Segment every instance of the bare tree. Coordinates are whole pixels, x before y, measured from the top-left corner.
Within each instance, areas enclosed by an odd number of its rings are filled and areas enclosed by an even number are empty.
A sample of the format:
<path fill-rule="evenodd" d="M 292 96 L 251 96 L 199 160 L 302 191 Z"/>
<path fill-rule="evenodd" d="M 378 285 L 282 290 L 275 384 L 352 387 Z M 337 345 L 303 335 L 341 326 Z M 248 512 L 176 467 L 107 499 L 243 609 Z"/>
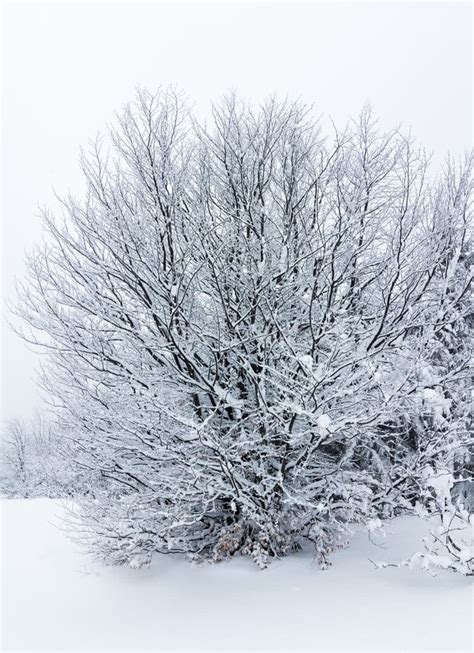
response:
<path fill-rule="evenodd" d="M 24 426 L 20 420 L 13 420 L 5 426 L 2 441 L 2 461 L 6 471 L 5 477 L 9 479 L 15 479 L 15 482 L 25 487 L 27 482 L 28 474 L 28 448 Z"/>
<path fill-rule="evenodd" d="M 59 497 L 85 494 L 88 490 L 82 471 L 70 464 L 67 441 L 54 423 L 38 413 L 29 420 L 12 420 L 5 425 L 2 435 L 2 455 L 0 459 L 4 473 L 0 484 L 1 490 L 9 496 L 26 498 L 41 497 Z"/>
<path fill-rule="evenodd" d="M 368 107 L 348 128 L 327 139 L 304 105 L 271 99 L 256 111 L 231 95 L 214 107 L 211 127 L 196 125 L 178 94 L 142 92 L 120 115 L 107 140 L 97 141 L 81 162 L 88 188 L 84 200 L 63 199 L 63 217 L 44 216 L 48 240 L 29 258 L 30 283 L 23 288 L 20 312 L 33 329 L 27 337 L 50 351 L 43 383 L 55 399 L 63 430 L 74 443 L 76 464 L 107 483 L 100 501 L 81 505 L 84 535 L 99 554 L 118 563 L 155 551 L 185 551 L 221 557 L 241 550 L 261 564 L 298 546 L 304 538 L 314 542 L 321 562 L 345 538 L 346 524 L 383 512 L 383 495 L 390 484 L 390 501 L 411 502 L 410 465 L 416 457 L 400 457 L 404 430 L 410 429 L 426 390 L 455 385 L 465 372 L 465 361 L 447 367 L 435 382 L 426 376 L 435 340 L 465 317 L 466 278 L 453 293 L 453 262 L 467 244 L 473 161 L 468 157 L 459 174 L 452 170 L 433 181 L 425 154 L 399 131 L 380 133 Z M 435 435 L 445 448 L 448 432 L 442 427 Z"/>

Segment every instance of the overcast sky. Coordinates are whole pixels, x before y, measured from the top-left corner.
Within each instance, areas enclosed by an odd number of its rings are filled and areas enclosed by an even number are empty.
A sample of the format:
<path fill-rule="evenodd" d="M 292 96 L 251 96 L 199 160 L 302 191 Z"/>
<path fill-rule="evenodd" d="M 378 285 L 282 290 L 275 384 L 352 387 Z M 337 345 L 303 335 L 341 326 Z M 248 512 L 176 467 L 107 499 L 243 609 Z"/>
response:
<path fill-rule="evenodd" d="M 81 187 L 77 163 L 79 148 L 98 132 L 131 96 L 137 84 L 151 88 L 172 83 L 183 89 L 196 103 L 196 110 L 204 116 L 211 101 L 230 88 L 255 101 L 272 92 L 297 96 L 314 103 L 321 114 L 330 116 L 339 124 L 358 112 L 366 100 L 372 103 L 383 124 L 390 127 L 402 121 L 430 151 L 461 153 L 472 145 L 472 5 L 468 3 L 427 3 L 251 2 L 186 3 L 175 0 L 171 3 L 21 3 L 3 3 L 2 225 L 3 298 L 13 299 L 13 279 L 22 276 L 24 254 L 40 237 L 38 206 L 54 206 L 53 188 L 61 194 Z M 34 371 L 39 358 L 5 327 L 2 342 L 3 418 L 27 416 L 40 404 L 34 385 Z"/>

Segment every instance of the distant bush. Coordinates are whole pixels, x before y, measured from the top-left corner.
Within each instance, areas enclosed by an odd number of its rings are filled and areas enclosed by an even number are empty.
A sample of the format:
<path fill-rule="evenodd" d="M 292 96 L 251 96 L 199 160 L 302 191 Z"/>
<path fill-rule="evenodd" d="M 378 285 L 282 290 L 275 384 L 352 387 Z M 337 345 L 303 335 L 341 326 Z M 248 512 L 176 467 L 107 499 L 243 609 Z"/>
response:
<path fill-rule="evenodd" d="M 12 498 L 24 498 L 47 497 L 54 498 L 83 495 L 90 493 L 91 481 L 84 472 L 73 465 L 67 443 L 62 439 L 57 426 L 37 416 L 29 421 L 13 420 L 7 423 L 3 431 L 1 459 L 0 493 Z"/>

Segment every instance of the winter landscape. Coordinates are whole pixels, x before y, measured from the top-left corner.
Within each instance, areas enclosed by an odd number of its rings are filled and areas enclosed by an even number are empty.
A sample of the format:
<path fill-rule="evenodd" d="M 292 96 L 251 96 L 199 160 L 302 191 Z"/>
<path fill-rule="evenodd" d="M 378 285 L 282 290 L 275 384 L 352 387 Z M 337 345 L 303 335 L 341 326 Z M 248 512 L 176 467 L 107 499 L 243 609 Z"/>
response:
<path fill-rule="evenodd" d="M 240 557 L 219 565 L 192 566 L 180 556 L 157 556 L 149 568 L 137 571 L 126 567 L 103 567 L 88 560 L 52 524 L 57 523 L 62 509 L 51 499 L 8 501 L 2 508 L 5 529 L 4 554 L 8 561 L 3 590 L 8 598 L 4 609 L 3 650 L 132 650 L 233 650 L 292 651 L 296 650 L 365 651 L 466 651 L 470 649 L 472 625 L 470 579 L 447 574 L 434 577 L 421 570 L 391 568 L 381 571 L 375 569 L 368 559 L 397 561 L 422 545 L 426 525 L 408 517 L 385 524 L 386 536 L 375 532 L 370 538 L 361 530 L 352 538 L 350 547 L 335 554 L 333 567 L 321 572 L 315 564 L 311 549 L 274 562 L 264 573 L 246 558 Z M 28 615 L 28 628 L 24 623 L 24 615 Z"/>
<path fill-rule="evenodd" d="M 115 82 L 122 101 L 113 107 L 107 94 L 102 100 L 106 118 L 83 143 L 77 169 L 51 199 L 40 189 L 25 194 L 33 202 L 49 199 L 37 213 L 39 230 L 28 242 L 21 224 L 28 202 L 15 192 L 29 134 L 22 117 L 34 115 L 14 72 L 35 65 L 19 56 L 17 41 L 7 42 L 7 123 L 19 141 L 7 140 L 5 157 L 12 167 L 4 177 L 9 242 L 3 241 L 7 274 L 3 290 L 8 334 L 2 342 L 3 412 L 0 481 L 2 532 L 2 651 L 157 650 L 470 651 L 473 643 L 474 507 L 472 415 L 472 302 L 474 161 L 469 118 L 453 119 L 467 82 L 460 67 L 451 92 L 453 117 L 434 116 L 432 132 L 425 124 L 427 144 L 412 129 L 378 114 L 371 102 L 392 95 L 377 90 L 377 74 L 371 72 L 362 98 L 355 90 L 351 113 L 330 115 L 315 107 L 307 84 L 296 94 L 283 65 L 263 95 L 238 83 L 258 54 L 239 61 L 232 79 L 214 96 L 181 90 L 192 71 L 193 8 L 181 22 L 172 6 L 157 2 L 132 12 L 131 6 L 112 3 L 119 31 L 161 20 L 169 29 L 161 45 L 141 38 L 128 66 L 111 59 L 110 71 L 124 71 L 133 84 Z M 244 29 L 251 17 L 261 26 L 275 25 L 270 48 L 279 57 L 275 34 L 298 15 L 348 30 L 343 52 L 350 53 L 353 28 L 370 17 L 385 69 L 393 65 L 391 47 L 383 48 L 398 24 L 425 25 L 428 14 L 417 5 L 388 5 L 385 14 L 373 5 L 308 3 L 290 11 L 289 4 L 241 2 L 217 10 L 215 4 L 195 3 L 205 33 L 221 34 L 231 17 Z M 66 34 L 72 15 L 87 25 L 95 18 L 90 47 L 103 46 L 100 25 L 109 25 L 110 15 L 94 3 L 83 7 L 42 5 L 5 11 L 11 31 L 29 29 L 34 47 L 36 17 L 47 33 Z M 423 45 L 435 53 L 437 31 L 450 21 L 459 26 L 472 9 L 440 3 L 430 16 Z M 428 80 L 435 63 L 408 57 L 397 75 L 413 80 L 408 125 L 428 99 L 414 89 L 421 73 Z M 191 35 L 168 73 L 138 74 L 138 61 L 180 44 L 183 30 Z M 73 48 L 63 42 L 67 61 L 90 75 L 84 98 L 90 98 L 95 71 L 94 58 L 74 60 Z M 198 67 L 215 48 L 198 40 L 194 67 L 213 89 L 214 76 Z M 46 126 L 55 116 L 54 92 L 44 96 Z M 75 142 L 76 128 L 61 120 L 53 126 Z M 41 400 L 28 391 L 28 375 L 35 368 Z M 51 68 L 37 64 L 47 85 L 57 79 Z M 53 49 L 40 50 L 40 61 L 57 62 Z M 52 150 L 37 166 L 44 181 Z M 99 120 L 99 109 L 87 100 L 82 108 Z M 319 48 L 311 42 L 305 60 L 308 66 Z M 109 51 L 118 53 L 118 41 L 108 35 Z M 14 248 L 27 246 L 18 265 Z M 360 46 L 360 65 L 371 55 Z"/>

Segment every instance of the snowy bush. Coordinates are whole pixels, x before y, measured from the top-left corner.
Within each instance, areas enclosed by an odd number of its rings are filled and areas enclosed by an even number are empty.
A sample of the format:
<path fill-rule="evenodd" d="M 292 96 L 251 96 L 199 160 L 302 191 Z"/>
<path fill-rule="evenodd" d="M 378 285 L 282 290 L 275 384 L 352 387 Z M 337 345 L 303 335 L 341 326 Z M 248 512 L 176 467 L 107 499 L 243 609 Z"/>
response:
<path fill-rule="evenodd" d="M 49 359 L 44 380 L 56 402 L 62 431 L 73 444 L 73 464 L 105 483 L 92 501 L 83 500 L 79 509 L 81 538 L 102 558 L 117 563 L 147 560 L 152 551 L 195 553 L 218 560 L 241 551 L 264 566 L 271 558 L 289 553 L 306 540 L 313 541 L 320 561 L 327 565 L 329 553 L 345 542 L 348 524 L 412 509 L 421 492 L 421 473 L 428 462 L 449 458 L 459 473 L 468 466 L 465 340 L 469 326 L 467 296 L 472 157 L 458 167 L 450 164 L 436 180 L 421 149 L 399 131 L 381 132 L 368 109 L 346 129 L 327 139 L 302 104 L 269 100 L 258 111 L 230 96 L 214 107 L 212 125 L 204 127 L 195 123 L 180 97 L 170 92 L 142 93 L 124 110 L 106 138 L 99 139 L 81 161 L 88 191 L 82 201 L 67 196 L 57 217 L 45 213 L 46 240 L 29 259 L 30 280 L 23 288 L 19 311 L 32 329 L 23 336 L 45 346 Z"/>
<path fill-rule="evenodd" d="M 437 527 L 430 529 L 430 535 L 425 538 L 425 553 L 415 553 L 410 560 L 411 564 L 421 563 L 424 568 L 439 567 L 461 572 L 466 575 L 474 575 L 474 540 L 473 536 L 474 522 L 474 514 L 469 512 L 467 501 L 459 494 L 453 501 L 453 487 L 455 483 L 453 476 L 449 469 L 439 469 L 427 468 L 425 475 L 425 488 L 424 496 L 428 499 L 429 509 L 429 515 L 433 515 L 438 518 L 433 520 Z"/>
<path fill-rule="evenodd" d="M 421 517 L 426 518 L 430 525 L 429 534 L 423 539 L 425 551 L 415 553 L 408 559 L 398 563 L 390 564 L 383 562 L 375 563 L 378 568 L 390 566 L 400 567 L 405 566 L 411 568 L 420 567 L 433 573 L 438 569 L 456 571 L 468 576 L 474 575 L 474 512 L 462 494 L 453 493 L 454 480 L 451 472 L 446 469 L 440 469 L 426 468 L 425 473 L 425 488 L 421 495 L 427 502 L 427 508 L 420 503 L 415 506 L 414 512 Z"/>
<path fill-rule="evenodd" d="M 54 425 L 38 415 L 29 421 L 13 420 L 7 423 L 3 430 L 1 457 L 2 478 L 0 484 L 0 492 L 14 498 L 24 498 L 47 497 L 55 498 L 80 495 L 89 492 L 91 487 L 90 478 L 86 479 L 84 471 L 69 463 L 67 443 Z"/>

